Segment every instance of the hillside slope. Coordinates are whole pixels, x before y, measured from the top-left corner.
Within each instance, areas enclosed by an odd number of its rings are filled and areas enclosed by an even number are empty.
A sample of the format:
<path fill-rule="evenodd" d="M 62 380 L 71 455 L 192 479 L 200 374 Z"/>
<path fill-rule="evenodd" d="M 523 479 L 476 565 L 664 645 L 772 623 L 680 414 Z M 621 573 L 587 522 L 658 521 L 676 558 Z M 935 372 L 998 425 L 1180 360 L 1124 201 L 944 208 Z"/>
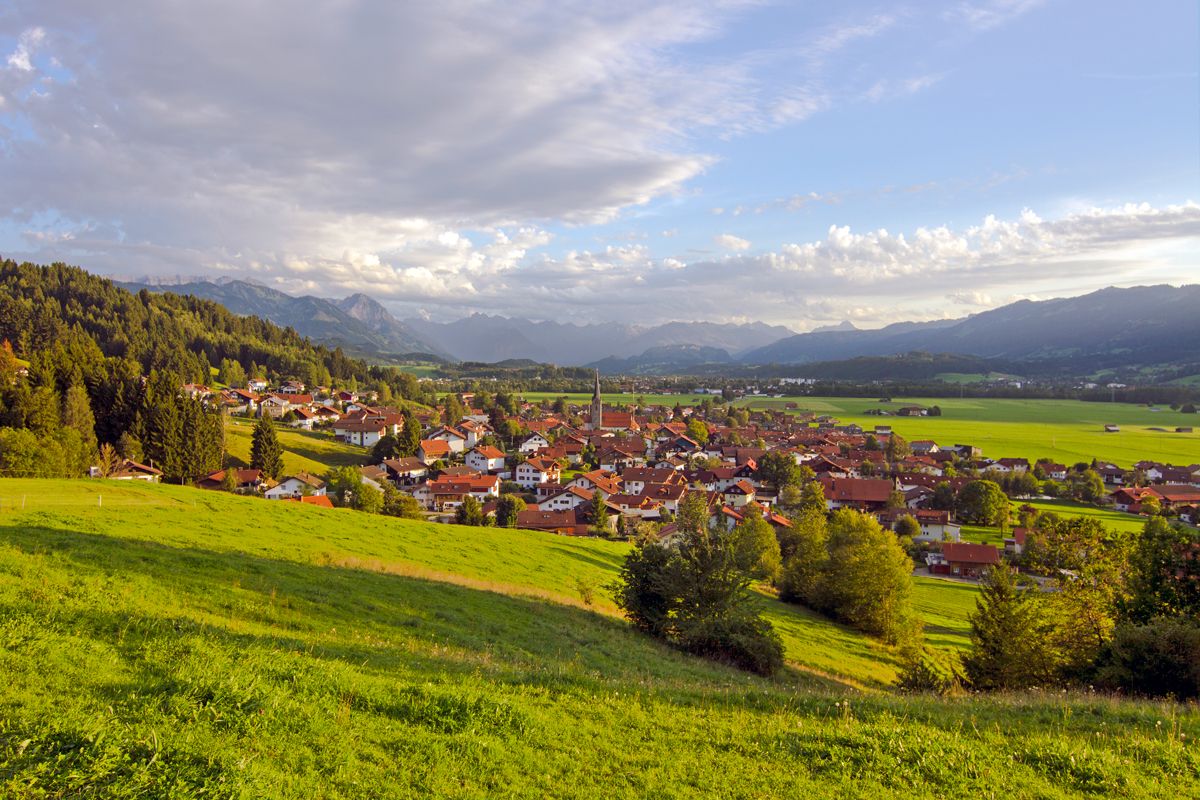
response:
<path fill-rule="evenodd" d="M 107 483 L 0 480 L 0 796 L 333 797 L 427 796 L 588 797 L 950 796 L 1069 797 L 1093 795 L 1179 798 L 1200 792 L 1198 712 L 1168 705 L 1065 698 L 935 700 L 859 693 L 796 671 L 769 682 L 683 656 L 638 635 L 609 615 L 600 591 L 592 608 L 582 602 L 579 586 L 614 569 L 621 545 L 516 532 L 430 526 L 172 487 L 133 487 Z"/>

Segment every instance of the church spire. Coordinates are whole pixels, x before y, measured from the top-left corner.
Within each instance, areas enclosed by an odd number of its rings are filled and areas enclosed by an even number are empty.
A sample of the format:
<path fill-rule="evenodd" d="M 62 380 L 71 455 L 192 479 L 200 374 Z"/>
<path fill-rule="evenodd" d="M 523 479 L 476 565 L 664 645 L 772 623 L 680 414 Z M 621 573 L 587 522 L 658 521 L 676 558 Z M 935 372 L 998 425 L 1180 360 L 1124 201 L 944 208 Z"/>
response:
<path fill-rule="evenodd" d="M 597 368 L 595 371 L 595 386 L 591 406 L 591 428 L 594 432 L 602 429 L 602 423 L 603 405 L 601 396 L 599 372 Z"/>

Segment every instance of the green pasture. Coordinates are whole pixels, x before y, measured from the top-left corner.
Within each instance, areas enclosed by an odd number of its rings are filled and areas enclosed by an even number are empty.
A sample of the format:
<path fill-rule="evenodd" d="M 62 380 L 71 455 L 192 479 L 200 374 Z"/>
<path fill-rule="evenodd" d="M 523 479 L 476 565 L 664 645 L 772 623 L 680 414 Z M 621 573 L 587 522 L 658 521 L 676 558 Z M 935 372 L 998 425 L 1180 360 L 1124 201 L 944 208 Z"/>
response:
<path fill-rule="evenodd" d="M 802 631 L 788 636 L 789 669 L 778 679 L 764 680 L 677 653 L 634 632 L 612 613 L 604 588 L 623 552 L 621 544 L 524 532 L 439 526 L 166 486 L 0 479 L 0 763 L 0 797 L 338 798 L 441 797 L 585 798 L 982 796 L 1175 798 L 1200 793 L 1200 715 L 1195 708 L 1084 696 L 908 697 L 854 688 L 857 661 L 874 653 L 836 625 L 810 626 L 810 615 L 773 610 L 775 621 Z M 943 646 L 960 644 L 973 589 L 945 582 L 918 580 L 917 603 Z M 845 650 L 842 679 L 827 678 L 802 664 L 816 645 Z"/>
<path fill-rule="evenodd" d="M 369 450 L 337 441 L 329 431 L 307 431 L 276 423 L 276 434 L 282 448 L 285 472 L 291 473 L 303 471 L 322 476 L 333 467 L 362 465 L 368 461 Z M 253 430 L 257 420 L 229 416 L 226 426 L 226 450 L 235 463 L 245 466 L 249 464 Z"/>

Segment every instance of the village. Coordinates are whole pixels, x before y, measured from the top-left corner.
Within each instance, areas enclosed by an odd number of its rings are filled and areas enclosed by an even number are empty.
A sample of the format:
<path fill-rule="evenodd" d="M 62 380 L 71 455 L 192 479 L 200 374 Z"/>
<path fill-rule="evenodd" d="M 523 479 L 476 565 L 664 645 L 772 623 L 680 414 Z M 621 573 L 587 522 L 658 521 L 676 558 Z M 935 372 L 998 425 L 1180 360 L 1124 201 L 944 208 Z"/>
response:
<path fill-rule="evenodd" d="M 591 405 L 519 403 L 515 414 L 473 407 L 474 393 L 458 393 L 437 409 L 407 411 L 376 405 L 377 397 L 286 381 L 271 391 L 265 380 L 248 380 L 246 387 L 218 390 L 188 383 L 182 390 L 230 414 L 271 419 L 294 428 L 327 431 L 339 441 L 363 449 L 365 461 L 384 447 L 393 453 L 358 468 L 360 482 L 377 490 L 394 489 L 411 496 L 429 521 L 461 523 L 464 505 L 477 509 L 478 524 L 495 524 L 502 496 L 520 498 L 506 526 L 576 536 L 632 537 L 640 533 L 669 537 L 683 497 L 693 492 L 704 492 L 712 524 L 733 528 L 749 513 L 759 514 L 777 530 L 790 527 L 799 483 L 816 483 L 826 510 L 850 508 L 872 515 L 910 541 L 919 568 L 929 574 L 973 580 L 1001 561 L 1019 559 L 1025 544 L 1024 513 L 999 520 L 1004 545 L 965 541 L 954 498 L 970 483 L 984 479 L 1002 484 L 1013 499 L 1033 496 L 1042 488 L 1094 483 L 1075 496 L 1090 503 L 1130 514 L 1165 513 L 1193 526 L 1200 522 L 1200 464 L 1177 466 L 1144 460 L 1127 469 L 1106 462 L 1072 465 L 1022 458 L 987 458 L 977 446 L 921 440 L 906 442 L 885 423 L 869 429 L 811 413 L 745 409 L 737 420 L 696 407 L 605 407 L 597 374 Z M 198 480 L 197 486 L 327 507 L 346 503 L 347 497 L 330 498 L 326 478 L 304 472 L 271 478 L 258 469 L 241 468 L 228 475 L 224 469 Z M 107 477 L 156 481 L 161 474 L 151 465 L 127 462 Z M 937 407 L 903 406 L 897 416 L 940 415 Z M 398 441 L 420 425 L 405 456 Z M 455 419 L 440 419 L 449 410 Z"/>

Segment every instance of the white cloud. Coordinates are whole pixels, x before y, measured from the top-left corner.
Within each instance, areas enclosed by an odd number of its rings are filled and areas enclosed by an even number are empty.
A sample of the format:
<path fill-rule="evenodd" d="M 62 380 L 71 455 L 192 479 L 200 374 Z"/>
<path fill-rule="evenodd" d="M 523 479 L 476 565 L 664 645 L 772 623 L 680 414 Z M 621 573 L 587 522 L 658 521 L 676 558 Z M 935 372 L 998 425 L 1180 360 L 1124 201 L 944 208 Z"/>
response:
<path fill-rule="evenodd" d="M 743 251 L 747 250 L 751 247 L 751 243 L 747 240 L 731 234 L 721 234 L 714 236 L 714 243 L 719 247 L 726 250 L 735 251 Z"/>
<path fill-rule="evenodd" d="M 946 12 L 947 18 L 965 23 L 969 27 L 976 30 L 985 30 L 1002 25 L 1044 4 L 1045 0 L 985 0 L 981 2 L 962 2 Z"/>
<path fill-rule="evenodd" d="M 32 57 L 34 53 L 45 40 L 45 30 L 40 27 L 33 27 L 25 30 L 20 34 L 16 49 L 9 55 L 7 62 L 8 66 L 19 71 L 28 72 L 33 71 Z"/>

